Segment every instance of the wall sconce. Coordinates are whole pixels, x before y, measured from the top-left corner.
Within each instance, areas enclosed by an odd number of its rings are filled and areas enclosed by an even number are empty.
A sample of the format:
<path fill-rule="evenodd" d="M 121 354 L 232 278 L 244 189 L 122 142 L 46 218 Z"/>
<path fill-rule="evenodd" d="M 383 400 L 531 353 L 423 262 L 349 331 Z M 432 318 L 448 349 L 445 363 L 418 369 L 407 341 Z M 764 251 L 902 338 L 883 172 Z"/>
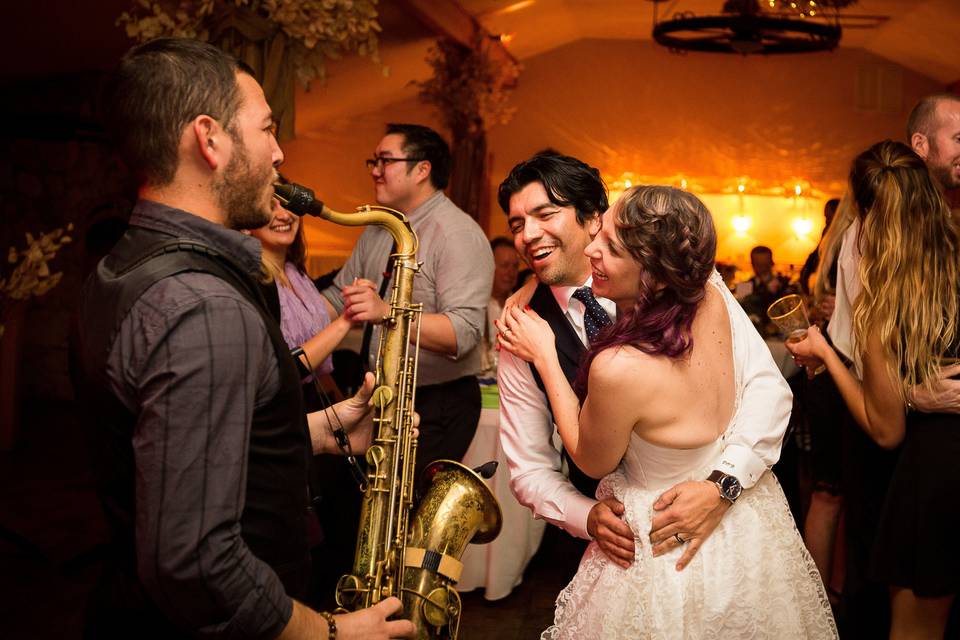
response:
<path fill-rule="evenodd" d="M 810 234 L 813 228 L 813 222 L 807 218 L 795 218 L 792 223 L 792 228 L 799 238 L 804 238 Z"/>
<path fill-rule="evenodd" d="M 750 228 L 752 224 L 752 220 L 750 216 L 742 215 L 737 216 L 732 216 L 731 223 L 735 231 L 739 235 L 744 235 Z"/>

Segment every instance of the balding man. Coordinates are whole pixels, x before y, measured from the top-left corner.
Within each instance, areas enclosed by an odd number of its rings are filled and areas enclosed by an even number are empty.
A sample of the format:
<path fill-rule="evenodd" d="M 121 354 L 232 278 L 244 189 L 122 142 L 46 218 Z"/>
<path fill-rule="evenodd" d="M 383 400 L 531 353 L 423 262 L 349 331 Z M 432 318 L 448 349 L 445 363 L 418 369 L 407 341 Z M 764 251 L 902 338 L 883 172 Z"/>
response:
<path fill-rule="evenodd" d="M 953 189 L 960 188 L 960 96 L 949 93 L 942 93 L 928 96 L 920 100 L 910 113 L 907 126 L 907 134 L 909 143 L 915 152 L 925 161 L 932 176 L 943 189 Z"/>

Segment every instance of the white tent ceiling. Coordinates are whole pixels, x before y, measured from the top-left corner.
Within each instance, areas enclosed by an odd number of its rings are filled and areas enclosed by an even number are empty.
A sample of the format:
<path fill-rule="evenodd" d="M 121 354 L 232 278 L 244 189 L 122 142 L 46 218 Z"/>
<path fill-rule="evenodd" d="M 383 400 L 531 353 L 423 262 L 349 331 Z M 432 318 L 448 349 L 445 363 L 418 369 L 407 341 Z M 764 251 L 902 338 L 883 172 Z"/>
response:
<path fill-rule="evenodd" d="M 298 95 L 298 135 L 306 135 L 350 114 L 371 111 L 384 104 L 411 98 L 417 92 L 410 82 L 427 78 L 430 72 L 423 57 L 436 35 L 414 19 L 397 0 L 380 0 L 382 30 L 381 55 L 383 67 L 377 67 L 365 59 L 349 58 L 332 64 L 327 85 Z M 645 42 L 651 40 L 654 4 L 649 0 L 460 0 L 460 4 L 491 34 L 509 34 L 508 49 L 520 62 L 579 40 L 598 39 Z M 862 49 L 944 85 L 960 81 L 960 0 L 860 0 L 842 13 L 851 16 L 841 42 L 840 49 Z M 703 14 L 718 14 L 722 0 L 672 0 L 658 4 L 662 16 L 685 10 Z M 867 23 L 869 28 L 855 27 Z"/>

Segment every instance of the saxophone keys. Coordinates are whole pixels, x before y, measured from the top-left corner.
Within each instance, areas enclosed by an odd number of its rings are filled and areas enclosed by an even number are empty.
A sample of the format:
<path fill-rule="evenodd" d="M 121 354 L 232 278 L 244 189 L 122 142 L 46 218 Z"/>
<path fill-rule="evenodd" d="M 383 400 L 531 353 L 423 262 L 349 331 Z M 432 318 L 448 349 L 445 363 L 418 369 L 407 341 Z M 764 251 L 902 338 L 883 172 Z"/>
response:
<path fill-rule="evenodd" d="M 445 587 L 439 587 L 432 590 L 421 603 L 424 619 L 431 625 L 437 627 L 442 627 L 448 625 L 451 620 L 456 620 L 459 616 L 459 598 L 451 599 L 449 593 L 449 589 Z"/>

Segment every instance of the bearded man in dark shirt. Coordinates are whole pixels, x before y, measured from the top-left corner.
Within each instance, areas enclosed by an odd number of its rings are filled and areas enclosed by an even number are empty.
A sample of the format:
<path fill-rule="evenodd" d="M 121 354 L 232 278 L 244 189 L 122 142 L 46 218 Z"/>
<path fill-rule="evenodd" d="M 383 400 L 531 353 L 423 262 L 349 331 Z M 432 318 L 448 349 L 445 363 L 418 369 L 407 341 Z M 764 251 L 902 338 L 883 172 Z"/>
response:
<path fill-rule="evenodd" d="M 139 197 L 126 234 L 86 283 L 80 317 L 80 345 L 100 495 L 113 531 L 115 553 L 88 609 L 87 637 L 174 638 L 178 637 L 295 638 L 372 638 L 407 637 L 414 629 L 407 620 L 386 621 L 401 605 L 395 597 L 367 610 L 340 616 L 315 612 L 299 602 L 309 576 L 307 467 L 311 453 L 336 451 L 326 413 L 304 415 L 298 374 L 260 285 L 260 244 L 239 232 L 269 222 L 273 183 L 283 158 L 263 91 L 246 67 L 213 46 L 189 40 L 163 38 L 130 50 L 106 85 L 106 120 L 127 162 L 139 179 Z M 368 397 L 373 383 L 369 378 L 362 392 L 336 407 L 358 450 L 369 441 Z"/>

